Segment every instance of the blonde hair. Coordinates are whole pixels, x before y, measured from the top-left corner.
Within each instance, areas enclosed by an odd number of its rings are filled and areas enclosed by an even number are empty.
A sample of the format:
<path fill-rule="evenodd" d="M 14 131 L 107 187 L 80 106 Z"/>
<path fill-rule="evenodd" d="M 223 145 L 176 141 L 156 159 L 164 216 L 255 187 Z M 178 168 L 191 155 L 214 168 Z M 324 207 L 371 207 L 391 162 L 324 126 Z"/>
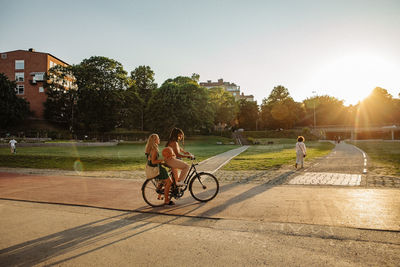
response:
<path fill-rule="evenodd" d="M 160 137 L 156 134 L 151 134 L 148 139 L 145 149 L 145 153 L 148 154 L 150 154 L 151 150 L 153 149 L 157 151 L 157 152 L 159 151 L 158 146 L 158 145 L 155 141 L 155 140 Z"/>
<path fill-rule="evenodd" d="M 298 136 L 297 141 L 300 142 L 304 142 L 305 140 L 306 139 L 302 136 Z"/>

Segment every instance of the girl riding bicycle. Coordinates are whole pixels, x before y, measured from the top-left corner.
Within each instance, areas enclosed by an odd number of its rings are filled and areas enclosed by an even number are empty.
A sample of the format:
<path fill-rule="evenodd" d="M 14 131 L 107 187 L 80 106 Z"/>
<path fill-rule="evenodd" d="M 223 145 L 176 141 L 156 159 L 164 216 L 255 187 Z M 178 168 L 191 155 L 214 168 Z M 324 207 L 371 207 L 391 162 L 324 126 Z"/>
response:
<path fill-rule="evenodd" d="M 158 146 L 160 143 L 160 139 L 158 135 L 156 134 L 151 134 L 148 139 L 145 149 L 145 154 L 147 158 L 147 164 L 152 167 L 156 167 L 157 165 L 159 168 L 159 175 L 155 178 L 160 181 L 159 182 L 159 188 L 160 190 L 164 184 L 164 203 L 166 204 L 173 205 L 173 202 L 169 200 L 169 192 L 171 184 L 167 170 L 163 167 L 162 168 L 161 163 L 164 163 L 164 160 L 162 160 L 158 159 L 159 155 L 159 150 Z M 161 198 L 161 195 L 158 195 L 159 199 Z"/>
<path fill-rule="evenodd" d="M 193 158 L 192 154 L 183 150 L 179 145 L 178 141 L 182 141 L 182 145 L 184 142 L 184 134 L 182 130 L 178 128 L 174 128 L 171 132 L 168 139 L 166 146 L 168 149 L 163 149 L 163 154 L 165 161 L 172 169 L 173 175 L 178 186 L 183 186 L 184 184 L 182 181 L 186 178 L 188 171 L 189 173 L 190 166 L 186 163 L 180 159 L 185 157 L 189 158 Z M 178 178 L 178 169 L 182 170 Z M 171 148 L 172 150 L 173 153 L 171 153 Z"/>

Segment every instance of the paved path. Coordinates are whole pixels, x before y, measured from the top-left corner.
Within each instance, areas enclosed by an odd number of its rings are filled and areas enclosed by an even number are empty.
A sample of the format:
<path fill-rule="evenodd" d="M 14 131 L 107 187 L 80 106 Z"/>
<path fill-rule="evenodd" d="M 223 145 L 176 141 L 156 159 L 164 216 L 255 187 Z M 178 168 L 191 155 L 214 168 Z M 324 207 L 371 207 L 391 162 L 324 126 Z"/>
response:
<path fill-rule="evenodd" d="M 329 155 L 318 161 L 299 175 L 288 182 L 289 184 L 318 185 L 329 185 L 352 186 L 356 186 L 360 185 L 362 177 L 367 171 L 367 157 L 365 153 L 356 147 L 343 142 L 337 145 Z"/>
<path fill-rule="evenodd" d="M 217 171 L 226 164 L 233 158 L 246 150 L 250 146 L 241 146 L 241 147 L 227 151 L 205 160 L 200 163 L 197 169 L 200 173 L 200 171 L 214 173 Z"/>
<path fill-rule="evenodd" d="M 25 200 L 39 202 L 78 205 L 123 210 L 178 215 L 207 218 L 220 218 L 241 219 L 253 221 L 299 223 L 372 229 L 392 230 L 400 231 L 400 190 L 392 189 L 373 189 L 359 188 L 294 186 L 286 185 L 280 186 L 273 183 L 253 184 L 221 183 L 220 194 L 212 201 L 208 203 L 199 203 L 192 198 L 189 192 L 172 207 L 152 208 L 146 205 L 141 196 L 141 180 L 88 178 L 57 176 L 46 176 L 0 173 L 0 199 Z M 283 177 L 276 177 L 275 181 L 280 181 Z"/>

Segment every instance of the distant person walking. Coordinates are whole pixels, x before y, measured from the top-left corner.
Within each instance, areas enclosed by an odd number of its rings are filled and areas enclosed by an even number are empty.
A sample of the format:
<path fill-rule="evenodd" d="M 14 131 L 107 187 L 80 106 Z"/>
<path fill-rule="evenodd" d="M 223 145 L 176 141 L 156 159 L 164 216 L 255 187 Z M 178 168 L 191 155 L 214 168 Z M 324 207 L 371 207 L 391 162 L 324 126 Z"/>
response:
<path fill-rule="evenodd" d="M 16 152 L 16 147 L 17 141 L 14 139 L 13 139 L 9 141 L 11 150 L 11 153 L 15 154 Z"/>
<path fill-rule="evenodd" d="M 302 169 L 304 166 L 304 157 L 306 157 L 306 147 L 304 143 L 305 139 L 303 136 L 299 136 L 297 139 L 296 148 L 296 159 L 295 168 L 296 168 L 300 165 Z"/>

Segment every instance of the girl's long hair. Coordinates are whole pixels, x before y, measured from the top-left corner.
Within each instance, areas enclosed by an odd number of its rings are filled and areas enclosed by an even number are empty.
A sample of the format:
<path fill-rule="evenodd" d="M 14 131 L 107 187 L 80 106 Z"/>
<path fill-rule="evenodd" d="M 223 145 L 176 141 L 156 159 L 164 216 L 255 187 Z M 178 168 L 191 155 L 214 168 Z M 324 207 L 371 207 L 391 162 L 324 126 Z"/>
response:
<path fill-rule="evenodd" d="M 170 142 L 178 142 L 178 135 L 181 134 L 182 134 L 182 145 L 184 145 L 184 134 L 183 130 L 180 129 L 175 127 L 175 128 L 172 129 L 168 138 L 168 140 L 166 144 L 166 148 L 168 146 Z"/>
<path fill-rule="evenodd" d="M 159 151 L 158 146 L 158 145 L 155 141 L 158 137 L 158 135 L 153 133 L 149 137 L 145 147 L 145 154 L 149 155 L 152 149 L 156 150 L 157 152 Z"/>

